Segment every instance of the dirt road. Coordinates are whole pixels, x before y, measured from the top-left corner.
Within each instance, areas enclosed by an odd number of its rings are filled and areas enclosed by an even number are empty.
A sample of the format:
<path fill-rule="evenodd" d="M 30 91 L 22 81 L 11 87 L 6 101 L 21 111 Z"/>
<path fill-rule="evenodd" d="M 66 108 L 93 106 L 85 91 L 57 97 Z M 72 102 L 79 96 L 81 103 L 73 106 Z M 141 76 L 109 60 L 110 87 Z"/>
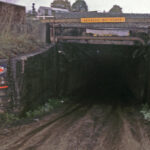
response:
<path fill-rule="evenodd" d="M 150 150 L 150 133 L 149 126 L 141 117 L 137 109 L 133 106 L 118 105 L 108 104 L 98 104 L 80 105 L 80 104 L 73 107 L 69 108 L 64 111 L 63 110 L 58 113 L 54 113 L 46 117 L 39 121 L 30 124 L 12 128 L 7 131 L 3 130 L 0 134 L 0 150 Z"/>

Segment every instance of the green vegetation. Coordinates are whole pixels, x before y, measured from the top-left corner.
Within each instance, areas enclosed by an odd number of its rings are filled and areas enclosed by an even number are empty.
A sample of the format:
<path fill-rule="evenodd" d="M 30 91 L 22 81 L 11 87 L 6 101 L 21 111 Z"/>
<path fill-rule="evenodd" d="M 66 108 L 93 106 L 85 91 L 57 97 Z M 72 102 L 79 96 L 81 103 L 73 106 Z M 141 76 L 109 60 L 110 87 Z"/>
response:
<path fill-rule="evenodd" d="M 123 13 L 122 10 L 122 8 L 118 5 L 114 5 L 109 11 L 109 13 Z"/>
<path fill-rule="evenodd" d="M 42 106 L 41 106 L 36 109 L 35 110 L 26 112 L 26 116 L 24 118 L 20 118 L 18 114 L 7 113 L 1 114 L 0 115 L 0 123 L 3 124 L 11 124 L 11 123 L 27 119 L 33 119 L 39 117 L 41 117 L 49 113 L 58 107 L 62 106 L 66 101 L 66 99 L 56 99 L 52 98 L 54 99 L 49 99 L 47 103 L 46 103 Z"/>
<path fill-rule="evenodd" d="M 51 7 L 58 8 L 66 9 L 70 10 L 71 9 L 71 5 L 69 1 L 67 0 L 55 0 L 51 3 Z"/>
<path fill-rule="evenodd" d="M 64 103 L 66 101 L 62 99 L 49 99 L 47 103 L 46 103 L 42 106 L 38 107 L 37 109 L 32 111 L 26 112 L 26 117 L 29 118 L 34 118 L 34 117 L 43 115 L 53 110 L 57 107 L 58 107 Z"/>
<path fill-rule="evenodd" d="M 83 0 L 77 0 L 73 3 L 72 7 L 72 11 L 79 12 L 87 12 L 88 11 L 88 7 L 87 3 Z"/>
<path fill-rule="evenodd" d="M 150 106 L 148 104 L 144 104 L 142 107 L 142 110 L 140 111 L 143 115 L 145 120 L 146 120 L 150 121 Z"/>
<path fill-rule="evenodd" d="M 3 113 L 5 114 L 0 114 L 0 123 L 4 124 L 5 123 L 11 123 L 19 120 L 19 117 L 17 115 L 10 113 Z"/>

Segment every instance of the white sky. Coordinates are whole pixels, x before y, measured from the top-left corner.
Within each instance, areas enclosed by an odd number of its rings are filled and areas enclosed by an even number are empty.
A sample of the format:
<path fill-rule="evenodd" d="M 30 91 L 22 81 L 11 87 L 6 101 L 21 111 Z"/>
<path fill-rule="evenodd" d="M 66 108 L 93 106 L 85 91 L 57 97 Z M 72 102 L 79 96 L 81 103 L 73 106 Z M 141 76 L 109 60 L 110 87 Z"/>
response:
<path fill-rule="evenodd" d="M 123 12 L 128 13 L 150 13 L 150 0 L 85 0 L 87 3 L 89 7 L 89 10 L 94 11 L 92 10 L 97 10 L 101 12 L 105 10 L 106 11 L 113 7 L 112 6 L 116 4 L 121 6 L 123 8 Z M 40 6 L 50 6 L 50 3 L 54 0 L 0 0 L 3 1 L 18 1 L 15 3 L 19 4 L 24 5 L 26 6 L 28 10 L 31 9 L 33 1 L 36 5 L 36 9 Z M 75 0 L 70 0 L 72 4 Z"/>

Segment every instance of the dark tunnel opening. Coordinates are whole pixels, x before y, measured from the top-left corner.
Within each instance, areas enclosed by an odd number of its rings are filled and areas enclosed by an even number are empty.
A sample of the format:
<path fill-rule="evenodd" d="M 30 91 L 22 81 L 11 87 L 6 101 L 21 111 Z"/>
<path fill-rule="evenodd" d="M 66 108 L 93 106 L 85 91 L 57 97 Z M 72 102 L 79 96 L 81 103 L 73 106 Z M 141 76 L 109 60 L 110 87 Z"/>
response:
<path fill-rule="evenodd" d="M 103 98 L 107 96 L 108 97 L 128 96 L 130 92 L 130 96 L 131 94 L 131 93 L 127 86 L 126 80 L 125 79 L 123 67 L 121 63 L 119 64 L 106 64 L 102 62 L 102 64 L 100 64 L 97 62 L 99 64 L 94 64 L 90 67 L 87 69 L 90 69 L 86 72 L 87 76 L 85 77 L 86 83 L 81 87 L 80 87 L 78 92 L 81 97 L 86 98 Z"/>
<path fill-rule="evenodd" d="M 97 45 L 77 44 L 61 44 L 57 45 L 58 56 L 57 59 L 57 68 L 56 79 L 57 77 L 56 93 L 62 96 L 68 96 L 74 99 L 82 100 L 89 101 L 87 100 L 94 101 L 105 101 L 106 99 L 110 99 L 114 101 L 114 99 L 122 99 L 122 101 L 126 101 L 132 99 L 133 103 L 135 99 L 137 103 L 143 100 L 145 89 L 145 69 L 146 71 L 145 61 L 143 56 L 144 52 L 144 48 L 140 46 L 111 45 Z"/>
<path fill-rule="evenodd" d="M 88 44 L 66 43 L 59 43 L 52 47 L 47 51 L 39 55 L 29 58 L 25 65 L 25 72 L 23 78 L 24 83 L 22 88 L 21 97 L 20 101 L 22 106 L 24 106 L 23 113 L 27 112 L 27 111 L 36 109 L 37 107 L 45 104 L 49 99 L 54 98 L 67 98 L 71 103 L 75 103 L 82 102 L 87 104 L 94 103 L 103 103 L 107 102 L 108 104 L 113 103 L 128 102 L 128 101 L 134 104 L 137 103 L 143 103 L 145 99 L 146 94 L 148 82 L 148 75 L 147 71 L 148 69 L 147 60 L 148 56 L 146 54 L 147 47 L 139 46 L 113 45 L 92 45 Z M 20 64 L 20 62 L 17 63 L 21 66 L 22 60 Z"/>

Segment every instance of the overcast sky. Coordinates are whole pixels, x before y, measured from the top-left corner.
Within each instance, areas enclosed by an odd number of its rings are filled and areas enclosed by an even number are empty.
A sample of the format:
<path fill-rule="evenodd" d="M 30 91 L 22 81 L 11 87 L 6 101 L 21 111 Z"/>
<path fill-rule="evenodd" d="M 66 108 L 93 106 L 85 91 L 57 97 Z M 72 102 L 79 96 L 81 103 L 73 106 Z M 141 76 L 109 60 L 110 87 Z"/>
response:
<path fill-rule="evenodd" d="M 101 12 L 105 10 L 106 11 L 108 11 L 112 6 L 116 4 L 121 6 L 123 8 L 123 12 L 128 13 L 150 13 L 150 0 L 85 0 L 87 3 L 89 7 L 89 10 L 93 11 L 96 10 L 101 11 Z M 40 6 L 50 6 L 50 3 L 54 0 L 0 0 L 2 1 L 6 1 L 11 2 L 13 1 L 18 4 L 25 5 L 29 11 L 29 9 L 31 9 L 33 1 L 36 5 L 36 9 Z M 75 0 L 70 0 L 72 4 Z"/>

